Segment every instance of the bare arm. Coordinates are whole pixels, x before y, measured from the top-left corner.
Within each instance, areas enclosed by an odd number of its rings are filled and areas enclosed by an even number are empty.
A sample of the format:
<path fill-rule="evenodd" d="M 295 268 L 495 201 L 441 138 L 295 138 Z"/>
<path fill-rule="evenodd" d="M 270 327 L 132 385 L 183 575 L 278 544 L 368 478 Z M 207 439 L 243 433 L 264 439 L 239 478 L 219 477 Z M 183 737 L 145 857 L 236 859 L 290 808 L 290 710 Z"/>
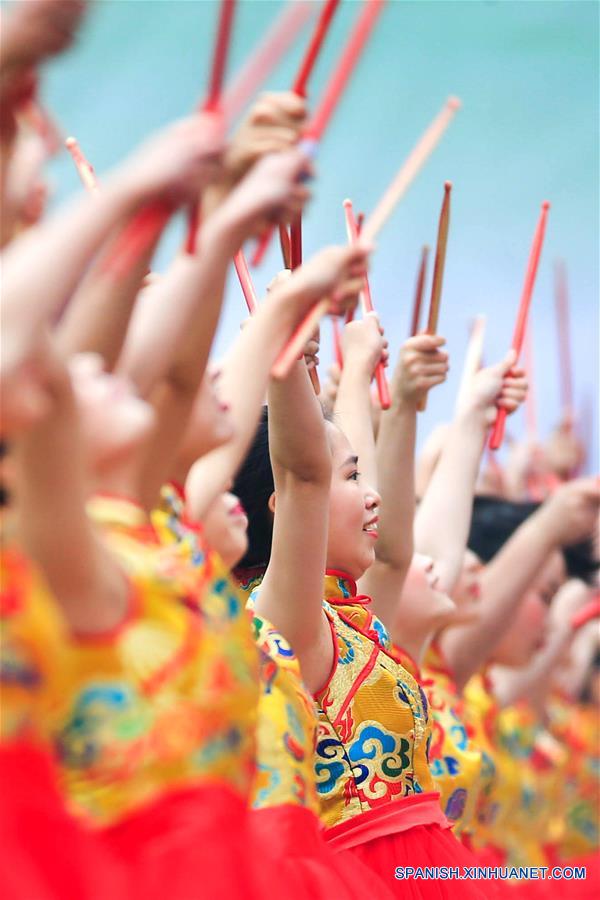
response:
<path fill-rule="evenodd" d="M 133 214 L 143 203 L 160 198 L 169 200 L 173 208 L 195 192 L 202 175 L 207 148 L 220 147 L 219 141 L 204 132 L 197 116 L 177 123 L 149 141 L 112 176 L 105 180 L 103 191 L 96 196 L 81 195 L 58 215 L 35 227 L 10 245 L 3 255 L 3 282 L 2 315 L 3 319 L 2 372 L 9 372 L 19 365 L 31 350 L 41 329 L 56 317 L 70 299 L 95 254 L 118 225 Z"/>
<path fill-rule="evenodd" d="M 350 276 L 353 267 L 365 261 L 365 254 L 362 248 L 339 248 L 331 247 L 322 251 L 274 287 L 268 299 L 260 305 L 256 314 L 249 320 L 223 363 L 218 394 L 230 405 L 234 434 L 232 440 L 198 460 L 193 467 L 186 485 L 186 495 L 193 518 L 200 519 L 214 498 L 223 490 L 242 462 L 254 434 L 272 366 L 288 338 L 311 306 L 325 294 L 337 289 L 339 297 L 355 293 L 356 284 Z"/>
<path fill-rule="evenodd" d="M 362 479 L 374 488 L 378 487 L 375 443 L 371 415 L 371 399 L 370 392 L 374 369 L 381 359 L 387 360 L 387 343 L 383 339 L 381 330 L 375 314 L 370 314 L 362 320 L 353 321 L 345 326 L 343 334 L 343 355 L 344 363 L 338 388 L 334 411 L 336 420 L 359 458 Z"/>
<path fill-rule="evenodd" d="M 481 579 L 482 600 L 480 613 L 476 622 L 447 628 L 441 636 L 442 647 L 458 686 L 462 688 L 473 674 L 480 669 L 504 634 L 514 612 L 518 607 L 525 592 L 538 574 L 550 554 L 561 546 L 576 543 L 592 533 L 598 512 L 600 489 L 594 479 L 580 479 L 562 487 L 514 533 L 501 550 L 484 568 Z"/>
<path fill-rule="evenodd" d="M 392 407 L 382 415 L 377 444 L 377 460 L 381 500 L 379 536 L 376 546 L 376 562 L 361 580 L 361 588 L 372 596 L 374 610 L 388 628 L 393 627 L 400 593 L 413 553 L 413 524 L 415 504 L 414 487 L 414 461 L 416 430 L 416 410 L 421 397 L 435 385 L 445 381 L 447 369 L 447 355 L 439 349 L 444 343 L 443 338 L 421 335 L 410 339 L 403 346 L 392 383 Z"/>
<path fill-rule="evenodd" d="M 57 343 L 66 355 L 84 352 L 100 353 L 109 372 L 114 368 L 120 355 L 135 302 L 150 265 L 159 238 L 146 250 L 124 276 L 115 277 L 106 267 L 106 260 L 119 239 L 122 229 L 118 229 L 113 240 L 109 240 L 105 251 L 92 265 L 84 277 L 56 330 Z"/>
<path fill-rule="evenodd" d="M 126 611 L 127 589 L 125 577 L 93 528 L 86 514 L 85 505 L 89 486 L 77 409 L 68 373 L 50 349 L 46 348 L 48 380 L 53 403 L 48 415 L 14 441 L 18 535 L 22 547 L 41 568 L 70 626 L 77 632 L 96 633 L 114 628 L 122 621 Z"/>
<path fill-rule="evenodd" d="M 415 540 L 416 550 L 435 559 L 443 591 L 451 593 L 459 577 L 470 526 L 473 496 L 488 426 L 494 418 L 496 405 L 506 408 L 509 413 L 514 412 L 525 397 L 526 385 L 523 372 L 518 372 L 509 378 L 508 374 L 515 360 L 514 350 L 510 352 L 502 362 L 478 372 L 464 388 L 456 415 L 447 435 L 440 458 L 416 515 L 415 522 Z"/>
<path fill-rule="evenodd" d="M 509 706 L 524 698 L 528 700 L 542 715 L 547 697 L 552 685 L 552 675 L 561 659 L 573 641 L 576 634 L 571 625 L 571 618 L 590 598 L 590 589 L 583 582 L 572 580 L 562 585 L 552 603 L 550 629 L 543 648 L 537 653 L 529 665 L 521 669 L 493 669 L 492 674 L 495 695 L 502 706 Z"/>
<path fill-rule="evenodd" d="M 200 234 L 200 258 L 183 257 L 176 261 L 169 275 L 149 291 L 137 322 L 134 317 L 131 337 L 127 342 L 119 369 L 133 377 L 142 393 L 148 394 L 156 385 L 155 404 L 159 418 L 142 478 L 144 502 L 151 507 L 162 482 L 168 478 L 205 369 L 220 313 L 227 270 L 232 257 L 241 243 L 265 216 L 296 214 L 309 196 L 306 188 L 296 182 L 307 161 L 298 150 L 263 158 L 207 221 Z"/>
<path fill-rule="evenodd" d="M 328 534 L 328 514 L 331 473 L 331 458 L 322 410 L 312 388 L 305 364 L 301 360 L 284 383 L 272 382 L 269 391 L 269 440 L 276 495 L 276 500 L 271 558 L 258 597 L 257 610 L 271 621 L 290 643 L 299 659 L 304 679 L 310 691 L 316 691 L 325 683 L 333 662 L 333 643 L 322 605 Z"/>

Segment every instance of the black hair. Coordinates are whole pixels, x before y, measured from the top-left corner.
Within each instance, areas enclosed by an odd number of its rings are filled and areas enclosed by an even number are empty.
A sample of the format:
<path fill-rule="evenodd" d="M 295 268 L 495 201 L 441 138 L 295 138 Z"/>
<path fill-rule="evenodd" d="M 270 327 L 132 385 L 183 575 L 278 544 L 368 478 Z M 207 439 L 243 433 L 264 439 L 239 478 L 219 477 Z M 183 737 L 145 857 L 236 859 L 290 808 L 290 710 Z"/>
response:
<path fill-rule="evenodd" d="M 274 483 L 269 450 L 268 425 L 268 408 L 264 406 L 262 412 L 258 427 L 249 451 L 234 481 L 232 490 L 240 499 L 248 516 L 248 550 L 239 564 L 240 569 L 267 567 L 270 558 L 273 530 L 273 515 L 268 505 L 269 499 L 274 490 Z"/>
<path fill-rule="evenodd" d="M 494 557 L 513 534 L 540 505 L 536 502 L 514 502 L 491 496 L 476 496 L 474 500 L 468 546 L 484 562 L 488 562 Z"/>
<path fill-rule="evenodd" d="M 563 554 L 567 571 L 568 577 L 573 578 L 577 578 L 591 586 L 595 584 L 595 577 L 597 572 L 600 567 L 600 560 L 595 557 L 595 548 L 593 538 L 589 538 L 577 544 L 563 548 Z"/>
<path fill-rule="evenodd" d="M 530 502 L 515 502 L 496 497 L 486 496 L 476 496 L 474 500 L 472 520 L 468 543 L 468 547 L 479 556 L 483 562 L 488 562 L 495 556 L 514 533 L 539 507 L 540 503 Z M 575 545 L 561 547 L 568 577 L 581 579 L 590 585 L 593 581 L 594 575 L 600 567 L 600 560 L 596 559 L 593 540 L 589 538 Z"/>
<path fill-rule="evenodd" d="M 242 570 L 266 568 L 270 560 L 273 534 L 273 515 L 268 505 L 271 496 L 275 489 L 269 449 L 268 422 L 268 407 L 264 406 L 262 410 L 260 420 L 250 449 L 234 480 L 232 491 L 241 500 L 248 517 L 248 551 L 235 569 Z M 334 417 L 322 407 L 325 420 L 333 423 Z"/>

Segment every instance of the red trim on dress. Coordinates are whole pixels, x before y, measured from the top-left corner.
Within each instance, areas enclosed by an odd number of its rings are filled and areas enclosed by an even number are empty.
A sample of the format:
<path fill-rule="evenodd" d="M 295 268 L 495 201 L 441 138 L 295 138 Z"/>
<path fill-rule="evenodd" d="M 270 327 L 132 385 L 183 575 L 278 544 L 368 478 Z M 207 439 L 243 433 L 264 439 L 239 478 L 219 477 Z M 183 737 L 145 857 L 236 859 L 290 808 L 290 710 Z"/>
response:
<path fill-rule="evenodd" d="M 348 582 L 349 586 L 353 593 L 353 598 L 357 593 L 357 585 L 355 581 L 343 571 L 334 569 L 326 569 L 325 576 L 331 576 L 341 578 L 345 581 Z M 347 600 L 350 598 L 343 598 Z"/>
<path fill-rule="evenodd" d="M 356 678 L 345 699 L 333 724 L 337 726 L 347 709 L 349 704 L 354 697 L 359 688 L 374 668 L 381 649 L 378 644 L 375 644 L 367 663 Z"/>
<path fill-rule="evenodd" d="M 442 811 L 439 800 L 441 795 L 437 792 L 427 792 L 400 798 L 361 813 L 346 821 L 325 830 L 325 839 L 338 851 L 350 849 L 378 838 L 406 831 L 421 825 L 438 825 L 443 828 L 450 828 L 451 824 Z"/>
<path fill-rule="evenodd" d="M 167 486 L 172 488 L 179 498 L 185 503 L 186 498 L 185 489 L 183 485 L 178 481 L 172 479 L 167 482 Z"/>

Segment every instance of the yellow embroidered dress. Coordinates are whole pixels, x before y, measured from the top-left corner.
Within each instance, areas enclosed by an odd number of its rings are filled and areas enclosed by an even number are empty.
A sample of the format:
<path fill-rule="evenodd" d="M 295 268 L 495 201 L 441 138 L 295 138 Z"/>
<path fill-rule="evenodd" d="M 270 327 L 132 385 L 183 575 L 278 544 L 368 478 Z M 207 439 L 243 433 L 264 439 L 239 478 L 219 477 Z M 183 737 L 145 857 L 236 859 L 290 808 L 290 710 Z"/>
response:
<path fill-rule="evenodd" d="M 0 893 L 3 898 L 34 898 L 44 900 L 74 896 L 81 900 L 104 900 L 109 897 L 119 900 L 135 896 L 126 870 L 97 836 L 89 833 L 69 815 L 59 789 L 50 740 L 56 701 L 69 685 L 69 631 L 40 574 L 17 548 L 3 543 L 0 564 Z"/>
<path fill-rule="evenodd" d="M 90 505 L 90 514 L 100 526 L 107 543 L 122 566 L 130 585 L 129 614 L 115 633 L 75 641 L 70 684 L 61 702 L 61 725 L 55 733 L 55 746 L 65 789 L 74 810 L 92 826 L 102 826 L 112 849 L 143 873 L 138 885 L 141 896 L 189 899 L 201 883 L 208 896 L 254 897 L 253 861 L 247 846 L 246 808 L 254 772 L 259 661 L 244 607 L 217 555 L 201 544 L 202 563 L 191 567 L 186 547 L 162 544 L 143 511 L 132 502 L 112 497 L 97 497 Z"/>
<path fill-rule="evenodd" d="M 433 789 L 427 758 L 427 747 L 430 731 L 426 698 L 418 683 L 395 659 L 389 639 L 381 622 L 370 613 L 368 598 L 357 597 L 354 583 L 341 574 L 328 573 L 325 583 L 325 610 L 329 620 L 336 649 L 336 659 L 328 684 L 316 695 L 319 719 L 316 772 L 322 819 L 330 829 L 363 812 L 385 805 L 395 798 L 420 794 Z"/>
<path fill-rule="evenodd" d="M 564 814 L 562 788 L 566 763 L 566 750 L 542 726 L 533 710 L 524 701 L 500 710 L 496 723 L 497 745 L 500 753 L 511 761 L 519 776 L 519 792 L 512 796 L 513 804 L 504 823 L 504 842 L 508 855 L 507 861 L 510 866 L 549 865 L 554 858 L 554 848 L 560 841 L 563 829 L 562 818 Z"/>
<path fill-rule="evenodd" d="M 584 704 L 555 691 L 551 696 L 548 706 L 548 726 L 551 732 L 566 750 L 567 761 L 564 769 L 563 804 L 564 829 L 557 848 L 557 858 L 563 861 L 598 852 L 600 841 L 599 819 L 600 815 L 600 714 L 593 704 Z"/>
<path fill-rule="evenodd" d="M 485 671 L 472 676 L 466 686 L 464 692 L 466 720 L 475 740 L 482 750 L 482 777 L 476 807 L 473 831 L 473 846 L 478 850 L 487 854 L 486 860 L 491 864 L 500 864 L 505 862 L 507 854 L 505 843 L 506 824 L 519 795 L 520 788 L 519 773 L 508 755 L 501 752 L 498 745 L 497 722 L 500 710 L 492 691 L 491 683 Z"/>
<path fill-rule="evenodd" d="M 259 695 L 256 740 L 256 767 L 250 795 L 251 810 L 248 820 L 252 843 L 264 882 L 264 895 L 285 896 L 290 900 L 362 900 L 373 889 L 381 900 L 392 897 L 383 882 L 355 859 L 343 859 L 333 852 L 323 838 L 318 815 L 318 801 L 314 773 L 314 757 L 317 727 L 316 707 L 302 680 L 299 663 L 289 643 L 268 621 L 254 611 L 254 603 L 264 572 L 255 573 L 243 594 L 248 600 L 248 614 L 259 655 Z M 176 541 L 186 549 L 193 564 L 202 564 L 195 536 L 201 535 L 201 526 L 187 520 L 182 495 L 168 486 L 162 490 L 161 509 L 151 516 L 163 543 Z"/>
<path fill-rule="evenodd" d="M 319 723 L 315 769 L 320 802 L 320 815 L 327 828 L 326 837 L 337 851 L 349 852 L 379 874 L 392 873 L 399 867 L 450 866 L 475 865 L 474 858 L 453 834 L 441 809 L 427 760 L 431 729 L 427 699 L 417 680 L 400 663 L 383 624 L 370 611 L 370 598 L 357 595 L 355 582 L 342 573 L 330 570 L 325 577 L 324 608 L 330 625 L 335 651 L 334 663 L 327 683 L 316 695 Z M 411 881 L 409 896 L 445 898 L 455 895 L 446 882 Z M 474 884 L 460 883 L 463 897 L 488 897 Z M 390 886 L 398 896 L 407 897 L 407 883 L 399 879 Z"/>
<path fill-rule="evenodd" d="M 465 721 L 464 705 L 440 649 L 433 644 L 428 650 L 422 672 L 422 682 L 427 696 L 432 722 L 432 737 L 429 757 L 431 773 L 439 791 L 442 810 L 453 825 L 454 832 L 458 835 L 469 833 L 473 822 L 482 773 L 482 751 L 476 744 Z"/>
<path fill-rule="evenodd" d="M 308 809 L 316 815 L 318 811 L 318 801 L 314 777 L 314 752 L 317 728 L 316 711 L 311 697 L 303 683 L 298 662 L 289 644 L 267 620 L 254 613 L 253 618 L 254 633 L 260 656 L 261 687 L 257 736 L 257 768 L 252 793 L 252 805 L 256 810 L 287 804 L 293 804 Z"/>

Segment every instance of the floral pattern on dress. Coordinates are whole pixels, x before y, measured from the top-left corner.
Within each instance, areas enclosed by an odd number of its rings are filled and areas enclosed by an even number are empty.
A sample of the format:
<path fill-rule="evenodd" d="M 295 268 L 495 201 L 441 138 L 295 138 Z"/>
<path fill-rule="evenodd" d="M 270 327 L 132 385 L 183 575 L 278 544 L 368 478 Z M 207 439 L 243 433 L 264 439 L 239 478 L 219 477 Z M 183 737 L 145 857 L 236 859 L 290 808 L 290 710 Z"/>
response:
<path fill-rule="evenodd" d="M 467 727 L 464 718 L 464 707 L 451 674 L 448 670 L 440 650 L 435 644 L 426 653 L 422 682 L 428 698 L 433 722 L 433 738 L 430 753 L 431 772 L 440 793 L 440 801 L 444 814 L 452 822 L 455 834 L 468 833 L 472 830 L 482 775 L 483 753 Z"/>
<path fill-rule="evenodd" d="M 427 759 L 427 748 L 430 731 L 427 702 L 416 680 L 399 662 L 385 628 L 369 610 L 369 599 L 357 596 L 354 582 L 338 573 L 330 573 L 325 579 L 324 608 L 332 627 L 337 646 L 337 664 L 327 685 L 316 696 L 319 720 L 315 770 L 320 802 L 320 816 L 326 826 L 331 827 L 360 813 L 402 797 L 433 789 Z"/>
<path fill-rule="evenodd" d="M 93 825 L 111 825 L 169 790 L 205 782 L 226 784 L 243 796 L 248 796 L 254 776 L 258 662 L 247 614 L 220 558 L 205 545 L 201 534 L 190 534 L 189 542 L 171 538 L 152 527 L 141 509 L 120 499 L 113 504 L 106 498 L 90 508 L 109 546 L 128 575 L 134 600 L 131 613 L 114 635 L 97 639 L 72 640 L 70 683 L 61 700 L 60 721 L 53 734 L 63 782 L 73 810 Z"/>
<path fill-rule="evenodd" d="M 248 601 L 249 609 L 253 611 L 253 623 L 255 639 L 259 649 L 261 665 L 259 712 L 257 735 L 257 772 L 251 800 L 254 809 L 286 804 L 292 804 L 310 808 L 316 815 L 318 808 L 317 795 L 313 769 L 317 724 L 316 710 L 312 699 L 302 681 L 298 660 L 284 637 L 265 619 L 253 610 L 259 589 L 255 589 Z"/>

